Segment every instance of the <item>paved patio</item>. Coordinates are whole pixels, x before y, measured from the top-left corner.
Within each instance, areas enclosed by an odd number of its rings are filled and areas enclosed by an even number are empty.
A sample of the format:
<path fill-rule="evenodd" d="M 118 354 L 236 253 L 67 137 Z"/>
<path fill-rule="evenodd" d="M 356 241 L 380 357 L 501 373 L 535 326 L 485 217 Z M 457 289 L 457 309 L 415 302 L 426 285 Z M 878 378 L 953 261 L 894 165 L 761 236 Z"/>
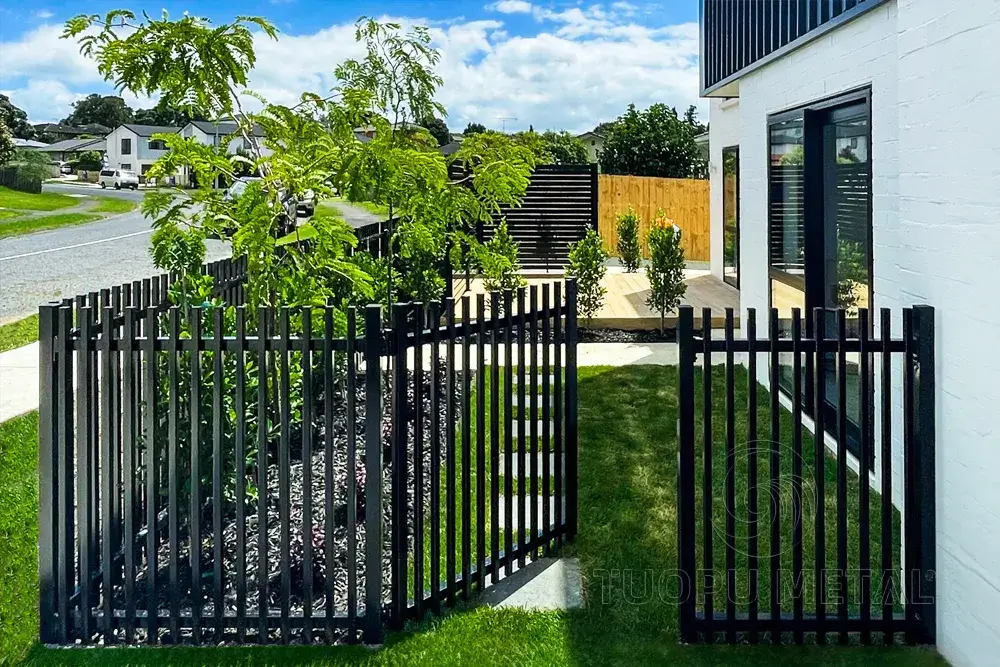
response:
<path fill-rule="evenodd" d="M 610 267 L 602 282 L 606 290 L 604 304 L 589 323 L 582 319 L 579 326 L 597 328 L 611 328 L 635 330 L 646 330 L 660 328 L 659 314 L 651 309 L 645 303 L 650 291 L 649 281 L 642 269 L 635 273 L 627 273 L 619 267 Z M 701 308 L 708 307 L 712 309 L 712 326 L 719 329 L 725 325 L 725 308 L 733 308 L 735 312 L 735 326 L 739 328 L 739 291 L 713 276 L 709 271 L 701 269 L 685 269 L 687 291 L 681 303 L 695 307 L 695 327 L 701 327 Z M 462 306 L 460 297 L 467 293 L 471 295 L 472 318 L 476 312 L 475 295 L 483 292 L 482 280 L 472 279 L 469 291 L 465 292 L 465 280 L 455 280 L 455 294 L 458 300 L 456 316 L 461 318 Z M 532 274 L 526 278 L 530 285 L 539 285 L 563 280 L 563 276 L 556 274 L 542 275 Z M 676 312 L 672 311 L 665 317 L 665 327 L 670 328 L 676 327 Z M 488 299 L 485 310 L 489 312 Z"/>

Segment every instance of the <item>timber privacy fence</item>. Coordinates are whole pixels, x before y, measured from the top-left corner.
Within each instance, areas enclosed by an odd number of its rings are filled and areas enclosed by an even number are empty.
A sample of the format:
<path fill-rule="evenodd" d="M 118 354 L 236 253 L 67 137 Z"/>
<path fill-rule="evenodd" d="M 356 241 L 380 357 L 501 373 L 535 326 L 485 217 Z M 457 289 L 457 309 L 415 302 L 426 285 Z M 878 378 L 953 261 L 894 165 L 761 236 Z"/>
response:
<path fill-rule="evenodd" d="M 681 591 L 679 612 L 681 641 L 771 642 L 826 643 L 828 632 L 842 645 L 854 639 L 869 645 L 874 636 L 884 643 L 935 643 L 934 309 L 926 305 L 902 309 L 902 338 L 893 338 L 891 311 L 881 309 L 878 337 L 871 335 L 870 312 L 815 309 L 812 318 L 802 318 L 798 308 L 780 320 L 776 308 L 769 312 L 767 338 L 757 338 L 755 309 L 744 318 L 744 339 L 734 337 L 734 312 L 727 308 L 724 333 L 713 337 L 710 309 L 703 310 L 704 329 L 696 333 L 692 307 L 679 308 L 679 416 L 678 545 Z M 770 391 L 757 383 L 766 376 Z M 722 357 L 725 366 L 711 366 Z"/>
<path fill-rule="evenodd" d="M 474 305 L 465 297 L 460 322 L 452 298 L 434 305 L 395 305 L 389 329 L 379 305 L 357 310 L 312 309 L 179 308 L 164 302 L 171 277 L 162 276 L 40 308 L 40 635 L 43 643 L 220 643 L 380 641 L 384 630 L 455 604 L 560 545 L 576 533 L 577 412 L 575 283 L 534 286 L 516 293 L 492 294 L 489 319 L 482 294 Z M 241 304 L 243 262 L 227 260 L 206 266 L 227 304 Z"/>

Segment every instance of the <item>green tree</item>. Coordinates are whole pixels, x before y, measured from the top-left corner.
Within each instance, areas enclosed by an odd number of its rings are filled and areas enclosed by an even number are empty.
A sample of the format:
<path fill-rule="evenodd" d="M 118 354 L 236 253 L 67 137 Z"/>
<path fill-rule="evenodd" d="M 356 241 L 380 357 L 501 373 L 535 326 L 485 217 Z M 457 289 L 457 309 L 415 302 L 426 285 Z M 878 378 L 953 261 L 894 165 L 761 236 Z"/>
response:
<path fill-rule="evenodd" d="M 150 125 L 182 127 L 192 120 L 201 121 L 209 120 L 205 114 L 196 109 L 190 108 L 180 108 L 169 105 L 166 100 L 162 99 L 152 108 L 135 110 L 133 118 L 135 123 Z"/>
<path fill-rule="evenodd" d="M 467 126 L 463 132 L 463 137 L 465 137 L 486 132 L 487 128 L 483 125 L 479 123 L 470 122 Z"/>
<path fill-rule="evenodd" d="M 689 105 L 684 114 L 684 122 L 692 128 L 696 135 L 704 132 L 708 129 L 707 126 L 699 122 L 697 118 L 698 112 L 695 105 Z"/>
<path fill-rule="evenodd" d="M 495 229 L 493 237 L 479 248 L 477 255 L 477 261 L 482 274 L 484 287 L 487 292 L 513 290 L 526 284 L 525 280 L 521 275 L 519 257 L 519 244 L 512 239 L 509 234 L 505 219 Z"/>
<path fill-rule="evenodd" d="M 0 167 L 11 161 L 15 155 L 16 150 L 13 139 L 4 119 L 0 119 Z"/>
<path fill-rule="evenodd" d="M 632 273 L 636 272 L 641 262 L 641 249 L 639 241 L 639 217 L 630 204 L 627 212 L 618 215 L 616 220 L 617 242 L 617 249 L 619 257 L 627 272 Z"/>
<path fill-rule="evenodd" d="M 430 117 L 417 123 L 427 130 L 434 138 L 439 146 L 443 146 L 451 141 L 451 137 L 449 129 L 445 121 L 437 117 Z"/>
<path fill-rule="evenodd" d="M 0 93 L 0 123 L 5 124 L 13 138 L 32 139 L 35 135 L 35 130 L 28 122 L 26 112 L 14 105 L 8 96 Z"/>
<path fill-rule="evenodd" d="M 605 140 L 600 159 L 602 173 L 679 178 L 707 178 L 707 166 L 693 139 L 697 133 L 693 127 L 679 118 L 676 109 L 657 102 L 642 112 L 638 110 L 631 104 L 625 114 L 618 118 Z"/>
<path fill-rule="evenodd" d="M 550 130 L 543 133 L 541 137 L 554 164 L 585 164 L 589 162 L 587 150 L 582 141 L 565 131 L 556 132 Z"/>
<path fill-rule="evenodd" d="M 603 246 L 603 241 L 599 233 L 591 227 L 582 240 L 570 245 L 569 264 L 566 275 L 576 279 L 578 288 L 577 307 L 578 313 L 583 315 L 589 324 L 593 316 L 601 308 L 607 290 L 601 285 L 607 269 L 605 262 L 609 257 Z"/>
<path fill-rule="evenodd" d="M 100 170 L 102 166 L 102 155 L 101 151 L 83 151 L 74 159 L 69 162 L 74 168 L 87 171 Z"/>
<path fill-rule="evenodd" d="M 60 122 L 67 125 L 78 126 L 90 124 L 99 124 L 113 129 L 125 123 L 133 122 L 133 111 L 124 101 L 121 97 L 112 95 L 102 95 L 94 93 L 73 103 L 73 112 Z"/>
<path fill-rule="evenodd" d="M 645 303 L 660 314 L 660 331 L 664 332 L 664 322 L 666 313 L 677 308 L 686 290 L 683 273 L 685 265 L 683 249 L 681 245 L 681 230 L 660 211 L 651 226 L 647 239 L 650 255 L 650 262 L 646 269 L 646 274 L 650 284 L 650 292 Z"/>

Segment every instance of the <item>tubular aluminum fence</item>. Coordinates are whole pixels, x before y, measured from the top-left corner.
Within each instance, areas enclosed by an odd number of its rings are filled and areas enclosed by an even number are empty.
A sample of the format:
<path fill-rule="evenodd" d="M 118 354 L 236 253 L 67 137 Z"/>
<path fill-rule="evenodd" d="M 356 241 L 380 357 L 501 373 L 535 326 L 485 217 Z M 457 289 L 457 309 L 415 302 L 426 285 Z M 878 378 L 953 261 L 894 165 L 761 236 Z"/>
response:
<path fill-rule="evenodd" d="M 829 633 L 842 645 L 855 640 L 867 645 L 880 635 L 883 643 L 935 643 L 934 359 L 934 309 L 925 305 L 902 310 L 901 338 L 892 337 L 893 317 L 888 309 L 881 309 L 878 336 L 873 336 L 869 310 L 815 310 L 810 321 L 793 308 L 790 320 L 770 310 L 767 338 L 757 338 L 755 310 L 748 309 L 743 338 L 735 338 L 733 311 L 727 308 L 724 332 L 712 336 L 710 309 L 703 310 L 704 330 L 695 332 L 691 307 L 681 307 L 679 315 L 679 505 L 680 633 L 683 642 L 761 642 L 826 643 Z"/>
<path fill-rule="evenodd" d="M 60 644 L 172 644 L 380 642 L 384 630 L 463 600 L 559 546 L 576 533 L 577 401 L 575 283 L 545 285 L 430 305 L 395 305 L 388 329 L 379 306 L 344 312 L 331 309 L 180 308 L 160 305 L 169 279 L 163 277 L 40 308 L 40 633 L 42 642 Z M 205 269 L 220 275 L 239 275 L 239 262 Z"/>

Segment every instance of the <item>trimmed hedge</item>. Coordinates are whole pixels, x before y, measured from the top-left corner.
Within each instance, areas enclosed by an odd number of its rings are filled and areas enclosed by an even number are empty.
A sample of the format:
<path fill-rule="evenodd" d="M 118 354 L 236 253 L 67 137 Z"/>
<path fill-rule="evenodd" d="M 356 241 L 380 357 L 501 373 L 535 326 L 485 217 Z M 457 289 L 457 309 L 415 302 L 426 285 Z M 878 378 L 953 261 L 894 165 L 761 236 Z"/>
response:
<path fill-rule="evenodd" d="M 29 193 L 38 194 L 42 192 L 42 180 L 36 177 L 29 176 L 25 174 L 16 166 L 7 166 L 0 168 L 0 185 L 16 190 Z"/>

